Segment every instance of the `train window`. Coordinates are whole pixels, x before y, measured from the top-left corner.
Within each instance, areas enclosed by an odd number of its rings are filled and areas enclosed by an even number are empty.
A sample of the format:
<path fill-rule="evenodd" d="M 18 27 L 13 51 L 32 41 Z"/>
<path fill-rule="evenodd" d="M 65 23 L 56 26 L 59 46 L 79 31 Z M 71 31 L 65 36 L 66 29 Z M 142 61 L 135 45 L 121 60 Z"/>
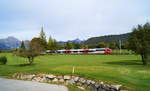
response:
<path fill-rule="evenodd" d="M 96 49 L 96 51 L 106 51 L 106 49 Z"/>
<path fill-rule="evenodd" d="M 85 51 L 80 51 L 81 53 Z"/>
<path fill-rule="evenodd" d="M 78 53 L 78 51 L 73 51 L 73 53 Z"/>
<path fill-rule="evenodd" d="M 88 52 L 95 52 L 91 50 L 92 51 L 85 51 Z"/>
<path fill-rule="evenodd" d="M 105 50 L 108 51 L 112 51 L 109 49 Z"/>
<path fill-rule="evenodd" d="M 61 53 L 59 50 L 57 53 Z"/>
<path fill-rule="evenodd" d="M 64 51 L 64 53 L 71 53 L 71 51 Z"/>
<path fill-rule="evenodd" d="M 87 51 L 82 51 L 85 52 L 89 52 Z"/>
<path fill-rule="evenodd" d="M 95 52 L 91 50 L 92 51 L 89 50 L 87 51 L 79 51 L 82 52 Z"/>

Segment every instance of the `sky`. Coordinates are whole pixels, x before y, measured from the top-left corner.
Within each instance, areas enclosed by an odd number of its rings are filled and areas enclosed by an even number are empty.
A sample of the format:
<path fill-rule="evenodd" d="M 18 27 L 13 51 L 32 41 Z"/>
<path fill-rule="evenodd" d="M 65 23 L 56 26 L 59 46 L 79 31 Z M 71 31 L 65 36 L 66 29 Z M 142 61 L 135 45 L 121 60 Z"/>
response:
<path fill-rule="evenodd" d="M 42 26 L 44 27 L 44 30 L 47 36 L 47 37 L 51 36 L 57 40 L 59 41 L 61 40 L 65 41 L 66 40 L 72 40 L 78 38 L 82 40 L 85 40 L 91 37 L 93 37 L 112 34 L 120 34 L 124 33 L 131 32 L 133 27 L 135 27 L 139 24 L 143 24 L 150 21 L 150 0 L 0 0 L 0 38 L 5 38 L 9 36 L 13 36 L 21 40 L 30 40 L 34 37 L 38 37 Z"/>

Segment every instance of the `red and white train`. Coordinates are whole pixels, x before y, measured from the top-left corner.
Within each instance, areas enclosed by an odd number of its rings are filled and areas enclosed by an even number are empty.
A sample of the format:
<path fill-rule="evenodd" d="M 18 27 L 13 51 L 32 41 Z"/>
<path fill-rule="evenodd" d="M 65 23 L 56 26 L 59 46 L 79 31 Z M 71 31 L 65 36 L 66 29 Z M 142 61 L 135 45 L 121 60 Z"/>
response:
<path fill-rule="evenodd" d="M 56 52 L 60 54 L 108 54 L 112 53 L 112 50 L 108 48 L 97 48 L 93 49 L 77 49 L 63 50 L 57 50 Z"/>

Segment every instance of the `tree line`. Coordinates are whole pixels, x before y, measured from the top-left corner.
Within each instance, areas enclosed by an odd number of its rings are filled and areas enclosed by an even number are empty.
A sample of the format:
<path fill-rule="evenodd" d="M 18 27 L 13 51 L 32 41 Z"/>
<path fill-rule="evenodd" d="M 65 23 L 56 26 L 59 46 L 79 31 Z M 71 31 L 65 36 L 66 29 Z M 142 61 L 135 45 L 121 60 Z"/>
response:
<path fill-rule="evenodd" d="M 64 44 L 58 44 L 56 40 L 54 38 L 50 37 L 49 36 L 49 40 L 47 41 L 45 33 L 43 27 L 41 29 L 40 36 L 32 39 L 29 44 L 29 46 L 27 49 L 25 46 L 23 40 L 20 47 L 16 52 L 16 55 L 27 58 L 29 59 L 29 63 L 32 64 L 35 57 L 39 55 L 46 50 L 52 50 L 50 51 L 54 52 L 59 49 L 79 49 L 96 48 L 103 48 L 108 47 L 112 49 L 115 49 L 121 47 L 121 48 L 131 50 L 140 55 L 141 55 L 142 61 L 144 65 L 148 65 L 147 64 L 150 60 L 150 23 L 147 23 L 143 25 L 139 25 L 135 28 L 133 28 L 133 32 L 130 35 L 127 42 L 120 45 L 120 44 L 115 42 L 109 43 L 101 42 L 97 44 L 81 44 L 77 43 L 67 42 L 63 45 Z"/>
<path fill-rule="evenodd" d="M 51 50 L 53 52 L 60 49 L 81 49 L 96 48 L 105 48 L 118 49 L 119 47 L 119 43 L 111 42 L 113 43 L 100 42 L 97 44 L 93 44 L 77 43 L 69 42 L 69 41 L 64 44 L 60 44 L 55 40 L 57 39 L 55 39 L 50 36 L 47 42 L 45 31 L 44 33 L 44 30 L 42 26 L 41 31 L 39 37 L 36 37 L 31 40 L 29 44 L 30 47 L 36 47 L 36 48 L 44 51 L 47 50 Z M 124 43 L 121 45 L 123 49 L 127 49 L 127 43 Z"/>

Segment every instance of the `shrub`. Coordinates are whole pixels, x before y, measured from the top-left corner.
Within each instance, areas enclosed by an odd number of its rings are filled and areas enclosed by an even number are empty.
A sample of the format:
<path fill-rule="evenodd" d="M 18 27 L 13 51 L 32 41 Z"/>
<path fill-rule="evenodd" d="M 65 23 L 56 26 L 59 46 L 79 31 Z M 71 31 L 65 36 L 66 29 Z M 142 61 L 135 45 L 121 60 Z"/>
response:
<path fill-rule="evenodd" d="M 6 56 L 2 56 L 1 58 L 0 56 L 0 64 L 6 64 L 7 63 L 7 59 Z"/>

